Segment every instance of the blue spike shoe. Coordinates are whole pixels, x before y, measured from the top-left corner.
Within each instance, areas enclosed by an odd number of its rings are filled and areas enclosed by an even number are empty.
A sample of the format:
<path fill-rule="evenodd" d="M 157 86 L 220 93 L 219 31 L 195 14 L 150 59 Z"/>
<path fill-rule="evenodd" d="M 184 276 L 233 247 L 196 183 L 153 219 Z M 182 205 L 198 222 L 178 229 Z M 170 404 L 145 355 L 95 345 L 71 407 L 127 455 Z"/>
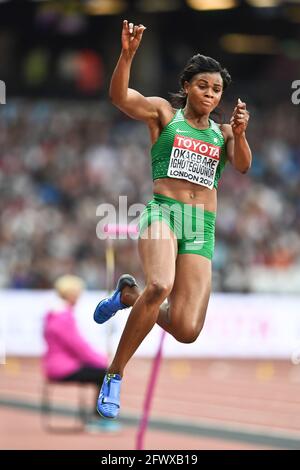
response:
<path fill-rule="evenodd" d="M 128 308 L 128 305 L 123 304 L 121 301 L 121 295 L 123 288 L 127 286 L 132 287 L 137 285 L 136 281 L 134 277 L 128 274 L 123 274 L 119 279 L 115 290 L 111 297 L 102 300 L 97 306 L 94 313 L 94 319 L 96 323 L 102 324 L 109 320 L 113 316 L 120 310 Z"/>
<path fill-rule="evenodd" d="M 119 413 L 120 407 L 120 393 L 121 383 L 122 377 L 118 374 L 106 374 L 104 378 L 103 382 L 98 399 L 97 406 L 97 410 L 100 415 L 104 418 L 113 419 L 117 418 Z"/>

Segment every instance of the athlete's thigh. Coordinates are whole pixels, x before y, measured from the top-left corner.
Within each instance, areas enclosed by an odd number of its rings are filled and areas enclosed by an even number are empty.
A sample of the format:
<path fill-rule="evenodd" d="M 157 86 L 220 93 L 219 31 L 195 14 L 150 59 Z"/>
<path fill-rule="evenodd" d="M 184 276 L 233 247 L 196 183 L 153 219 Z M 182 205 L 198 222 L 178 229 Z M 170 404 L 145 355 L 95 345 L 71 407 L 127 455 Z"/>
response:
<path fill-rule="evenodd" d="M 204 323 L 207 308 L 211 289 L 211 277 L 212 271 L 211 260 L 205 257 L 195 254 L 178 254 L 176 262 L 176 271 L 174 285 L 169 297 L 170 319 L 173 326 L 193 328 L 200 331 Z"/>
<path fill-rule="evenodd" d="M 153 281 L 166 283 L 168 286 L 173 285 L 175 277 L 177 250 L 177 239 L 167 224 L 161 221 L 154 221 L 151 225 L 144 230 L 142 235 L 139 239 L 138 246 L 139 253 L 145 277 L 146 284 Z"/>

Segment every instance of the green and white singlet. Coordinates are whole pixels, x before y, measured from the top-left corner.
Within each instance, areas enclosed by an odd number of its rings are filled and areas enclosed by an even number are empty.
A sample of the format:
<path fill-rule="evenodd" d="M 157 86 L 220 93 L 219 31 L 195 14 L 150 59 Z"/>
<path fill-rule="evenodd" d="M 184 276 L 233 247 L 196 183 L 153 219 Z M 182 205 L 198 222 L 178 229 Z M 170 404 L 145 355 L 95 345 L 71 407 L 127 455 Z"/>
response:
<path fill-rule="evenodd" d="M 219 180 L 226 164 L 225 140 L 219 127 L 213 120 L 209 119 L 209 128 L 204 130 L 197 129 L 188 124 L 184 118 L 183 111 L 179 109 L 171 121 L 163 130 L 157 141 L 151 148 L 153 181 L 160 178 L 171 178 L 182 179 L 210 189 L 217 188 Z M 146 233 L 146 229 L 156 221 L 164 222 L 175 235 L 177 240 L 178 254 L 195 254 L 203 256 L 211 260 L 214 252 L 215 238 L 215 224 L 216 214 L 196 205 L 186 204 L 161 194 L 154 194 L 153 198 L 147 205 L 141 215 L 139 225 L 141 238 Z"/>
<path fill-rule="evenodd" d="M 213 120 L 209 119 L 209 128 L 204 130 L 200 130 L 193 127 L 185 120 L 182 109 L 178 109 L 170 123 L 163 130 L 158 139 L 151 148 L 152 166 L 152 174 L 153 180 L 161 178 L 174 178 L 186 180 L 205 187 L 209 189 L 217 188 L 219 180 L 226 164 L 226 153 L 224 137 L 219 127 Z"/>

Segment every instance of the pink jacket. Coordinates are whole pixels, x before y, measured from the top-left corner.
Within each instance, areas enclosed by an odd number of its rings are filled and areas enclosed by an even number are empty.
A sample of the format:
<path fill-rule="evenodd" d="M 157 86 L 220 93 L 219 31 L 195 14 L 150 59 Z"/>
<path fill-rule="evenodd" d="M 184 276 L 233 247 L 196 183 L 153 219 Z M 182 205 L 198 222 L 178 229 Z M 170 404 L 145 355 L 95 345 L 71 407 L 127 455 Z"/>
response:
<path fill-rule="evenodd" d="M 47 345 L 47 350 L 43 358 L 43 368 L 45 376 L 51 379 L 60 379 L 77 371 L 83 366 L 90 366 L 98 368 L 106 368 L 108 364 L 108 357 L 104 354 L 100 354 L 93 349 L 81 335 L 77 327 L 72 306 L 66 304 L 61 312 L 57 313 L 50 311 L 46 314 L 44 325 L 44 335 Z"/>

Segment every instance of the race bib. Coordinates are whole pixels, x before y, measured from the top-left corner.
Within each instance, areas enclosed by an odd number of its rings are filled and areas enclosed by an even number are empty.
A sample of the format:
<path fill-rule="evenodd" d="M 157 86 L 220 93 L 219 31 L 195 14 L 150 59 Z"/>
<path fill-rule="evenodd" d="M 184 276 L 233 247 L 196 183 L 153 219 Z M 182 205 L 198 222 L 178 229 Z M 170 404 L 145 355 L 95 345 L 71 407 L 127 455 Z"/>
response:
<path fill-rule="evenodd" d="M 213 190 L 216 173 L 220 158 L 220 147 L 197 139 L 175 134 L 167 175 L 172 178 L 184 179 L 211 189 Z"/>

